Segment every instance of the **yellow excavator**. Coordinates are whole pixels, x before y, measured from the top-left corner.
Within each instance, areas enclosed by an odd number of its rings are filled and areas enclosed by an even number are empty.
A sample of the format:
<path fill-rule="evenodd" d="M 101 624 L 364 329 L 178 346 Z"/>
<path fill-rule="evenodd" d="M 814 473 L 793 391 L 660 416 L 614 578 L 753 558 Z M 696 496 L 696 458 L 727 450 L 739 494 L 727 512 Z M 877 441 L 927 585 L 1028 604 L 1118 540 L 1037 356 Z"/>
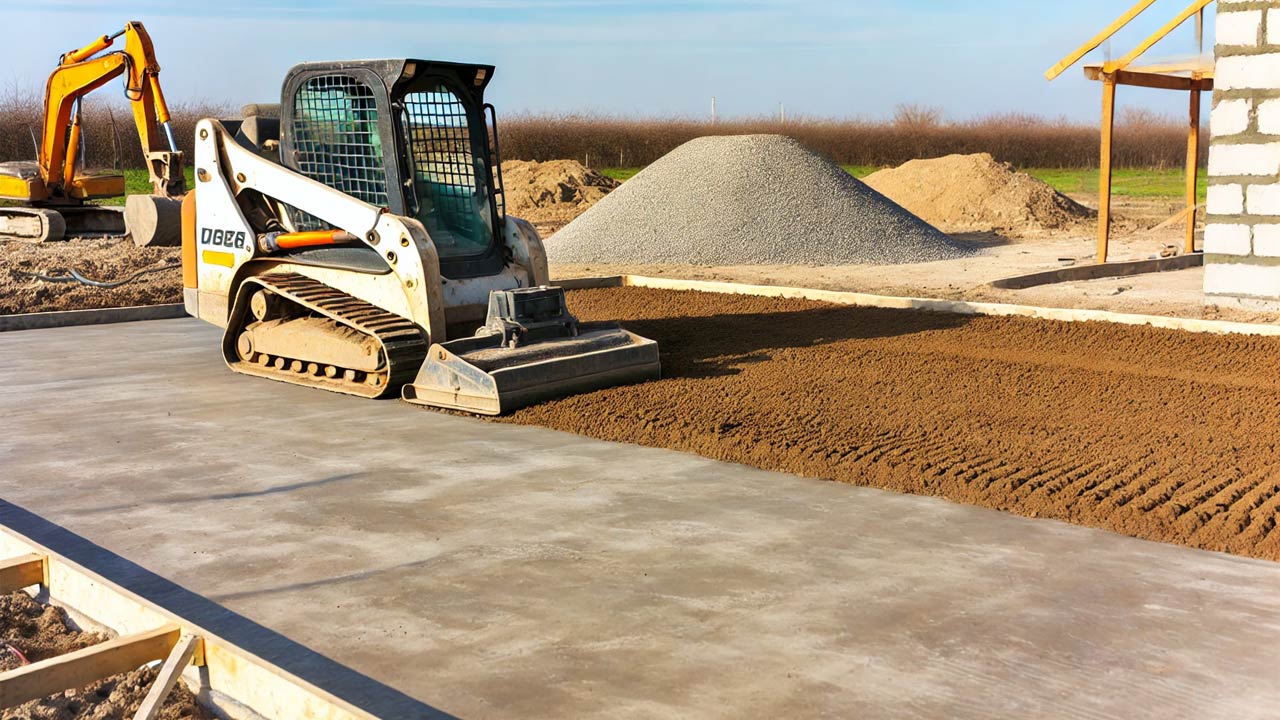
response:
<path fill-rule="evenodd" d="M 280 109 L 229 123 L 207 118 L 196 124 L 195 186 L 181 207 L 184 300 L 188 313 L 224 328 L 222 354 L 231 369 L 240 373 L 367 397 L 399 395 L 407 402 L 497 415 L 539 400 L 659 376 L 658 344 L 611 324 L 578 322 L 568 311 L 563 288 L 549 286 L 547 261 L 540 237 L 529 223 L 504 213 L 495 111 L 482 97 L 494 66 L 407 59 L 305 63 L 292 68 L 284 81 Z"/>
<path fill-rule="evenodd" d="M 183 157 L 174 139 L 168 110 L 159 82 L 159 68 L 150 37 L 141 23 L 133 21 L 114 34 L 104 35 L 84 47 L 64 53 L 47 81 L 42 132 L 37 161 L 0 162 L 0 198 L 20 203 L 0 208 L 0 237 L 52 242 L 67 237 L 121 235 L 127 231 L 120 209 L 93 205 L 92 200 L 125 195 L 125 177 L 118 173 L 88 173 L 78 167 L 83 97 L 122 76 L 125 94 L 130 103 L 155 195 L 164 198 L 181 196 L 185 191 Z M 104 53 L 123 35 L 124 49 Z"/>

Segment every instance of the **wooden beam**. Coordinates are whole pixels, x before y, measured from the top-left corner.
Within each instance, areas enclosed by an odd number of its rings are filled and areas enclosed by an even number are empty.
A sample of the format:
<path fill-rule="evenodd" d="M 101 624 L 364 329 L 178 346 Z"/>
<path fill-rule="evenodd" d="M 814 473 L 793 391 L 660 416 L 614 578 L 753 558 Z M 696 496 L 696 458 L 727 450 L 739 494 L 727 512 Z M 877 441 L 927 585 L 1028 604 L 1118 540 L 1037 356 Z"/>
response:
<path fill-rule="evenodd" d="M 1134 70 L 1123 70 L 1108 74 L 1120 85 L 1125 85 L 1160 89 L 1186 91 L 1195 90 L 1212 91 L 1214 84 L 1212 73 L 1205 73 L 1199 78 L 1143 72 Z M 1103 81 L 1108 75 L 1101 66 L 1092 65 L 1084 67 L 1085 77 L 1091 80 Z"/>
<path fill-rule="evenodd" d="M 1166 36 L 1174 29 L 1191 17 L 1197 14 L 1213 0 L 1194 0 L 1189 6 L 1132 50 L 1118 61 L 1104 63 L 1104 72 L 1112 72 L 1125 69 L 1131 62 L 1144 53 L 1152 46 Z"/>
<path fill-rule="evenodd" d="M 167 624 L 153 630 L 117 638 L 86 648 L 17 668 L 0 674 L 0 709 L 9 708 L 73 688 L 78 688 L 109 676 L 133 670 L 149 662 L 165 658 L 179 640 L 180 628 L 177 624 Z"/>
<path fill-rule="evenodd" d="M 1211 58 L 1198 57 L 1190 60 L 1133 65 L 1128 67 L 1125 71 L 1153 74 L 1182 74 L 1180 73 L 1207 75 L 1211 78 L 1216 65 Z"/>
<path fill-rule="evenodd" d="M 159 715 L 161 709 L 170 692 L 178 681 L 187 665 L 191 663 L 199 646 L 204 643 L 201 637 L 193 635 L 183 635 L 167 657 L 147 695 L 134 716 L 134 720 L 155 720 Z"/>
<path fill-rule="evenodd" d="M 1184 252 L 1188 254 L 1195 252 L 1194 238 L 1196 219 L 1199 141 L 1200 129 L 1201 95 L 1200 90 L 1190 91 L 1189 126 L 1187 142 L 1186 171 L 1186 205 L 1187 211 L 1184 248 Z"/>
<path fill-rule="evenodd" d="M 1156 0 L 1140 0 L 1136 4 L 1100 32 L 1045 72 L 1046 79 L 1051 81 L 1084 56 L 1095 49 L 1150 6 Z"/>
<path fill-rule="evenodd" d="M 47 561 L 44 555 L 32 553 L 0 562 L 0 594 L 7 594 L 30 586 L 47 584 Z"/>
<path fill-rule="evenodd" d="M 1099 196 L 1097 254 L 1097 263 L 1105 263 L 1107 259 L 1109 239 L 1110 220 L 1112 141 L 1112 133 L 1114 126 L 1114 108 L 1116 88 L 1116 80 L 1113 74 L 1104 77 L 1101 121 L 1101 138 L 1099 171 Z"/>

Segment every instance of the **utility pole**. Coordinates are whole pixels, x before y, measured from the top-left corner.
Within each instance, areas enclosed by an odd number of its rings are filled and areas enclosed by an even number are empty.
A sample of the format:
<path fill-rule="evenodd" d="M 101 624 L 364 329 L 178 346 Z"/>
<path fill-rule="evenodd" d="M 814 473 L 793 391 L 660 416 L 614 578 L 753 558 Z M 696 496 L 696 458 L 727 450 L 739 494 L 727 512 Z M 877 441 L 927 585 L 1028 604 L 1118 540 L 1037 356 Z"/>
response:
<path fill-rule="evenodd" d="M 712 95 L 711 100 L 711 124 L 717 124 L 716 97 Z"/>
<path fill-rule="evenodd" d="M 785 109 L 784 105 L 781 100 L 779 103 L 779 116 L 781 124 L 785 124 L 786 120 Z"/>

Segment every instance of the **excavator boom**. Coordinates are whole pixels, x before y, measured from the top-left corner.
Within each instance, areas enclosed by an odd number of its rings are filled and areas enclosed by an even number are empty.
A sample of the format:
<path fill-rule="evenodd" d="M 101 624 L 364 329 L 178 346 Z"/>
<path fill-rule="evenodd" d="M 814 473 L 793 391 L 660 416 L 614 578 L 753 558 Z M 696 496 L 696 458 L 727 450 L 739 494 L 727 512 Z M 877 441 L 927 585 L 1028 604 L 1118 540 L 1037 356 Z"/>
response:
<path fill-rule="evenodd" d="M 166 198 L 181 196 L 185 191 L 183 159 L 172 132 L 169 112 L 159 81 L 159 67 L 151 40 L 142 24 L 133 20 L 114 35 L 103 35 L 83 47 L 62 54 L 46 85 L 42 138 L 36 162 L 0 162 L 0 198 L 20 201 L 25 207 L 0 208 L 0 236 L 40 241 L 61 239 L 63 235 L 120 235 L 126 231 L 120 210 L 86 205 L 87 200 L 125 195 L 124 177 L 117 173 L 89 173 L 77 168 L 83 163 L 79 155 L 82 104 L 86 96 L 118 78 L 123 78 L 125 94 L 130 103 L 155 196 Z M 124 50 L 109 51 L 119 37 L 124 36 Z"/>

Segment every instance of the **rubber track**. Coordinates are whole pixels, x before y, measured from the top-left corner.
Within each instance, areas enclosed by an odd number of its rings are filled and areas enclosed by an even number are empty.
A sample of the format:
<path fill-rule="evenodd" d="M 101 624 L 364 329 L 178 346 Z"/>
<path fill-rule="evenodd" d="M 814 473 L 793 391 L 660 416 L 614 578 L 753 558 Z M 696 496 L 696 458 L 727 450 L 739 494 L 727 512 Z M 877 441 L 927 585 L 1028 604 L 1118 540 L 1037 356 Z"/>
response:
<path fill-rule="evenodd" d="M 232 370 L 245 374 L 370 398 L 399 395 L 401 387 L 414 379 L 425 357 L 428 346 L 423 332 L 409 320 L 312 279 L 295 273 L 282 273 L 258 276 L 245 281 L 237 295 L 236 305 L 223 341 L 224 357 Z M 235 350 L 235 340 L 247 323 L 249 298 L 256 289 L 250 285 L 263 287 L 296 304 L 373 337 L 377 340 L 387 361 L 380 373 L 385 380 L 376 387 L 365 382 L 347 381 L 340 375 L 334 378 L 266 366 L 241 360 Z"/>

